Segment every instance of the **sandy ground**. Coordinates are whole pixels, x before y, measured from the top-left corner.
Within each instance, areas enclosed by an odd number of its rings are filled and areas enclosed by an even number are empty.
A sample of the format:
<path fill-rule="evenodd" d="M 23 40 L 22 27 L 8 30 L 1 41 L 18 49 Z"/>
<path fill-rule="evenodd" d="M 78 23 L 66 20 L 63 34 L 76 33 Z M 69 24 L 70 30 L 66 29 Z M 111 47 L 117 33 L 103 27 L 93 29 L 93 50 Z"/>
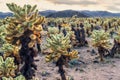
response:
<path fill-rule="evenodd" d="M 95 49 L 96 53 L 91 53 L 92 47 L 81 47 L 83 48 L 79 48 L 75 49 L 77 50 L 81 53 L 79 54 L 80 58 L 77 60 L 73 60 L 77 62 L 73 65 L 69 65 L 71 66 L 69 68 L 65 68 L 66 73 L 65 73 L 68 78 L 72 78 L 68 80 L 120 80 L 120 57 L 116 58 L 110 59 L 112 58 L 107 58 L 106 57 L 105 62 L 99 62 L 99 58 L 95 58 L 98 57 L 97 52 Z M 46 63 L 45 60 L 44 56 L 40 54 L 36 59 L 39 59 L 39 61 L 35 63 L 38 65 L 38 70 L 36 71 L 36 75 L 39 79 L 40 80 L 61 80 L 60 77 L 60 76 L 57 71 L 58 71 L 58 69 L 55 65 L 54 63 Z"/>

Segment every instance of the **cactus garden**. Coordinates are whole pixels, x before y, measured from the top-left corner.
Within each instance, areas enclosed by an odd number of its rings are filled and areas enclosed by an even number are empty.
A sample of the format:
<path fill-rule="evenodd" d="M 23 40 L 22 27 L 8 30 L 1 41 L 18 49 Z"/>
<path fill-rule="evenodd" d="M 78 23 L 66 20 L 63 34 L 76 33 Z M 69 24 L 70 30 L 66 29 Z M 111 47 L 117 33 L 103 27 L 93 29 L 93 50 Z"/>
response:
<path fill-rule="evenodd" d="M 9 10 L 12 14 L 12 16 L 6 16 L 5 18 L 1 18 L 0 21 L 0 80 L 120 80 L 120 74 L 119 76 L 120 66 L 120 18 L 118 17 L 80 17 L 80 18 L 75 15 L 68 17 L 61 18 L 59 17 L 48 17 L 44 16 L 39 13 L 39 9 L 37 9 L 37 5 L 34 5 L 26 4 L 22 6 L 14 3 L 6 3 L 6 5 Z"/>

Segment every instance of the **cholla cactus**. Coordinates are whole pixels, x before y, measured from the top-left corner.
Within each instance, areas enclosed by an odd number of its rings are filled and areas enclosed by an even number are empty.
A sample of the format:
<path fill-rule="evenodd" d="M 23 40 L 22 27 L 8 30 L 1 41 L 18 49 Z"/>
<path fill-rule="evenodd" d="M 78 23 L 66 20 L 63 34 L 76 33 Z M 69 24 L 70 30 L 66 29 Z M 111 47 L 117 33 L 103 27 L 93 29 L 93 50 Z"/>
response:
<path fill-rule="evenodd" d="M 6 34 L 6 25 L 2 25 L 1 27 L 0 25 L 0 43 L 1 45 L 5 43 L 6 42 L 5 38 Z"/>
<path fill-rule="evenodd" d="M 50 34 L 55 34 L 59 33 L 59 29 L 56 27 L 49 27 L 48 30 L 48 36 L 52 35 Z"/>
<path fill-rule="evenodd" d="M 98 51 L 100 55 L 101 61 L 103 61 L 103 56 L 105 52 L 105 50 L 110 48 L 110 42 L 109 37 L 109 33 L 108 33 L 103 30 L 98 31 L 100 30 L 94 30 L 91 37 L 92 37 L 92 44 L 93 46 L 98 48 Z"/>
<path fill-rule="evenodd" d="M 66 65 L 68 60 L 71 59 L 69 60 L 76 58 L 78 58 L 78 52 L 74 50 L 70 52 L 68 52 L 68 49 L 71 48 L 69 35 L 68 33 L 65 37 L 62 33 L 60 34 L 56 34 L 49 36 L 52 38 L 48 38 L 47 41 L 47 48 L 50 48 L 52 50 L 51 53 L 46 56 L 46 60 L 47 62 L 54 61 L 55 61 L 57 66 L 59 67 L 59 72 L 61 75 L 62 80 L 66 80 L 66 78 L 64 74 L 63 64 L 64 65 Z"/>
<path fill-rule="evenodd" d="M 69 24 L 65 22 L 66 23 L 61 24 L 62 27 L 69 27 L 70 25 Z"/>
<path fill-rule="evenodd" d="M 7 78 L 8 77 L 2 77 L 2 80 L 26 80 L 24 76 L 20 75 L 15 78 L 11 77 Z"/>
<path fill-rule="evenodd" d="M 7 43 L 3 44 L 4 45 L 0 48 L 0 52 L 4 52 L 3 57 L 5 58 L 11 56 L 16 57 L 16 60 L 19 62 L 20 61 L 19 48 L 18 46 L 15 46 L 8 43 Z"/>
<path fill-rule="evenodd" d="M 74 32 L 74 30 L 73 32 L 71 26 L 67 26 L 69 27 L 63 27 L 61 30 L 62 33 L 64 33 L 65 36 L 65 33 L 63 31 L 65 30 L 66 32 L 66 34 L 68 34 L 71 41 L 71 44 L 74 45 L 75 43 L 75 39 L 76 41 L 75 37 L 76 39 Z"/>
<path fill-rule="evenodd" d="M 7 40 L 13 44 L 16 44 L 17 40 L 22 36 L 25 36 L 26 34 L 25 32 L 29 32 L 27 34 L 29 34 L 28 36 L 34 35 L 35 36 L 29 37 L 33 40 L 31 41 L 35 43 L 36 40 L 39 44 L 41 40 L 40 39 L 40 35 L 41 37 L 40 33 L 42 30 L 42 26 L 40 24 L 44 21 L 44 17 L 38 15 L 38 10 L 35 10 L 36 6 L 36 5 L 32 7 L 33 6 L 28 5 L 24 5 L 24 7 L 16 6 L 18 5 L 11 3 L 13 4 L 7 4 L 8 8 L 14 13 L 14 17 L 10 18 L 7 19 L 7 20 L 9 23 L 6 29 L 8 32 L 6 38 Z M 35 38 L 34 40 L 32 39 Z"/>
<path fill-rule="evenodd" d="M 15 75 L 15 71 L 17 68 L 17 67 L 14 63 L 14 58 L 8 57 L 4 60 L 2 56 L 0 56 L 0 77 L 11 77 L 9 76 L 14 77 Z"/>
<path fill-rule="evenodd" d="M 91 24 L 90 23 L 86 21 L 84 24 L 84 28 L 88 36 L 89 37 L 91 33 Z"/>
<path fill-rule="evenodd" d="M 120 43 L 120 28 L 116 31 L 117 35 L 113 37 L 116 39 L 115 40 L 119 43 Z"/>
<path fill-rule="evenodd" d="M 108 20 L 106 20 L 105 22 L 104 20 L 103 26 L 102 26 L 105 31 L 107 31 L 109 29 L 108 24 Z"/>
<path fill-rule="evenodd" d="M 118 53 L 119 55 L 120 51 L 120 28 L 115 32 L 117 33 L 114 37 L 114 44 L 111 50 L 111 54 L 110 52 L 111 57 L 114 57 L 115 53 Z"/>
<path fill-rule="evenodd" d="M 34 58 L 32 57 L 35 57 L 37 52 L 33 47 L 36 45 L 34 44 L 41 44 L 41 34 L 40 34 L 42 30 L 42 28 L 41 24 L 44 22 L 45 18 L 39 15 L 38 9 L 37 11 L 36 9 L 36 5 L 34 6 L 29 5 L 25 5 L 22 7 L 15 5 L 17 4 L 11 3 L 12 4 L 7 4 L 8 8 L 13 12 L 13 17 L 9 17 L 5 18 L 6 28 L 5 27 L 6 33 L 4 38 L 7 44 L 8 43 L 10 44 L 7 49 L 9 50 L 9 46 L 11 51 L 12 52 L 6 52 L 4 48 L 6 48 L 4 44 L 3 48 L 4 53 L 7 55 L 11 55 L 11 53 L 14 53 L 13 57 L 18 58 L 16 59 L 20 58 L 21 60 L 22 61 L 18 62 L 15 63 L 19 64 L 23 62 L 24 62 L 24 64 L 21 70 L 21 72 L 26 79 L 31 79 L 34 74 L 33 70 L 37 69 L 36 68 L 36 65 L 34 63 Z M 17 56 L 19 55 L 20 57 Z M 11 45 L 13 46 L 10 46 Z"/>
<path fill-rule="evenodd" d="M 107 33 L 103 30 L 94 30 L 91 37 L 92 37 L 92 45 L 95 47 L 99 47 L 100 46 L 107 49 L 110 48 L 110 44 L 109 46 L 110 42 L 109 37 L 109 33 Z"/>
<path fill-rule="evenodd" d="M 48 45 L 47 43 L 47 47 L 51 49 L 52 51 L 52 53 L 46 56 L 46 61 L 52 61 L 50 60 L 57 61 L 61 56 L 62 55 L 69 56 L 70 58 L 74 58 L 74 56 L 75 56 L 78 57 L 75 55 L 74 54 L 75 51 L 74 50 L 72 55 L 71 51 L 70 53 L 66 50 L 69 48 L 71 48 L 69 35 L 66 35 L 64 38 L 64 36 L 62 33 L 60 34 L 51 35 L 51 38 L 48 38 L 47 41 Z M 78 53 L 75 53 L 76 54 Z M 73 56 L 70 56 L 71 55 Z"/>
<path fill-rule="evenodd" d="M 14 46 L 8 43 L 7 44 L 3 44 L 3 45 L 0 49 L 1 52 L 6 52 L 4 53 L 11 52 L 13 51 L 13 48 Z"/>

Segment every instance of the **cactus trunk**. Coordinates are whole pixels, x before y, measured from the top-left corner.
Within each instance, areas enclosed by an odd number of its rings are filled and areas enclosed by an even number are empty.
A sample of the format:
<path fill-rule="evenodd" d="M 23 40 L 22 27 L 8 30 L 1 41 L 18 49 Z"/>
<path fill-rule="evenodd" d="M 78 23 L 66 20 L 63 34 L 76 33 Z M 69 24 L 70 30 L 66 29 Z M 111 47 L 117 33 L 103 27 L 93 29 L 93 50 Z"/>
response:
<path fill-rule="evenodd" d="M 119 53 L 120 47 L 120 43 L 119 43 L 116 41 L 114 41 L 114 45 L 111 50 L 110 55 L 112 57 L 114 57 L 115 53 L 119 52 L 117 53 Z"/>
<path fill-rule="evenodd" d="M 34 63 L 34 58 L 36 53 L 35 52 L 33 48 L 29 48 L 28 45 L 28 44 L 31 40 L 29 37 L 24 35 L 24 36 L 21 37 L 21 40 L 22 46 L 20 50 L 20 53 L 21 59 L 23 62 L 24 63 L 22 69 L 21 67 L 21 72 L 25 77 L 27 80 L 32 79 L 33 76 L 35 76 L 35 71 L 37 68 L 35 64 Z M 31 34 L 29 33 L 31 32 L 27 31 L 27 35 Z"/>
<path fill-rule="evenodd" d="M 98 47 L 98 51 L 100 56 L 100 60 L 101 62 L 105 60 L 103 58 L 104 56 L 104 48 L 102 47 Z"/>
<path fill-rule="evenodd" d="M 60 73 L 61 79 L 62 80 L 67 80 L 65 74 L 65 69 L 64 71 L 63 66 L 65 61 L 64 60 L 64 56 L 61 56 L 58 60 L 56 64 L 56 67 L 57 65 L 59 69 L 58 72 Z"/>

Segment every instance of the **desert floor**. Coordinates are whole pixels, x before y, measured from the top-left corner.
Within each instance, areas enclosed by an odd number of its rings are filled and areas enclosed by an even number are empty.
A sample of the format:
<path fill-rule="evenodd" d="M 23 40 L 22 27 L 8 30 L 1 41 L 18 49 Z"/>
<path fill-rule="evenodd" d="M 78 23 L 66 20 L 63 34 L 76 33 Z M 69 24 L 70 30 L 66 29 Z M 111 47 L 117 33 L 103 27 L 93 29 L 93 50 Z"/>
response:
<path fill-rule="evenodd" d="M 120 59 L 119 54 L 117 57 L 113 58 L 107 58 L 103 59 L 105 60 L 104 62 L 100 62 L 98 56 L 99 56 L 97 52 L 97 50 L 90 46 L 88 47 L 76 48 L 74 48 L 80 52 L 79 57 L 79 59 L 78 60 L 74 60 L 70 62 L 70 65 L 67 69 L 65 66 L 65 69 L 66 73 L 65 73 L 68 78 L 72 78 L 69 80 L 120 80 Z M 60 80 L 60 76 L 58 72 L 58 68 L 56 67 L 54 63 L 50 62 L 52 63 L 46 63 L 45 60 L 45 56 L 41 54 L 36 58 L 36 59 L 40 60 L 35 63 L 38 65 L 38 70 L 36 72 L 36 76 L 41 80 Z M 95 51 L 95 53 L 91 53 L 92 49 L 96 50 Z"/>

